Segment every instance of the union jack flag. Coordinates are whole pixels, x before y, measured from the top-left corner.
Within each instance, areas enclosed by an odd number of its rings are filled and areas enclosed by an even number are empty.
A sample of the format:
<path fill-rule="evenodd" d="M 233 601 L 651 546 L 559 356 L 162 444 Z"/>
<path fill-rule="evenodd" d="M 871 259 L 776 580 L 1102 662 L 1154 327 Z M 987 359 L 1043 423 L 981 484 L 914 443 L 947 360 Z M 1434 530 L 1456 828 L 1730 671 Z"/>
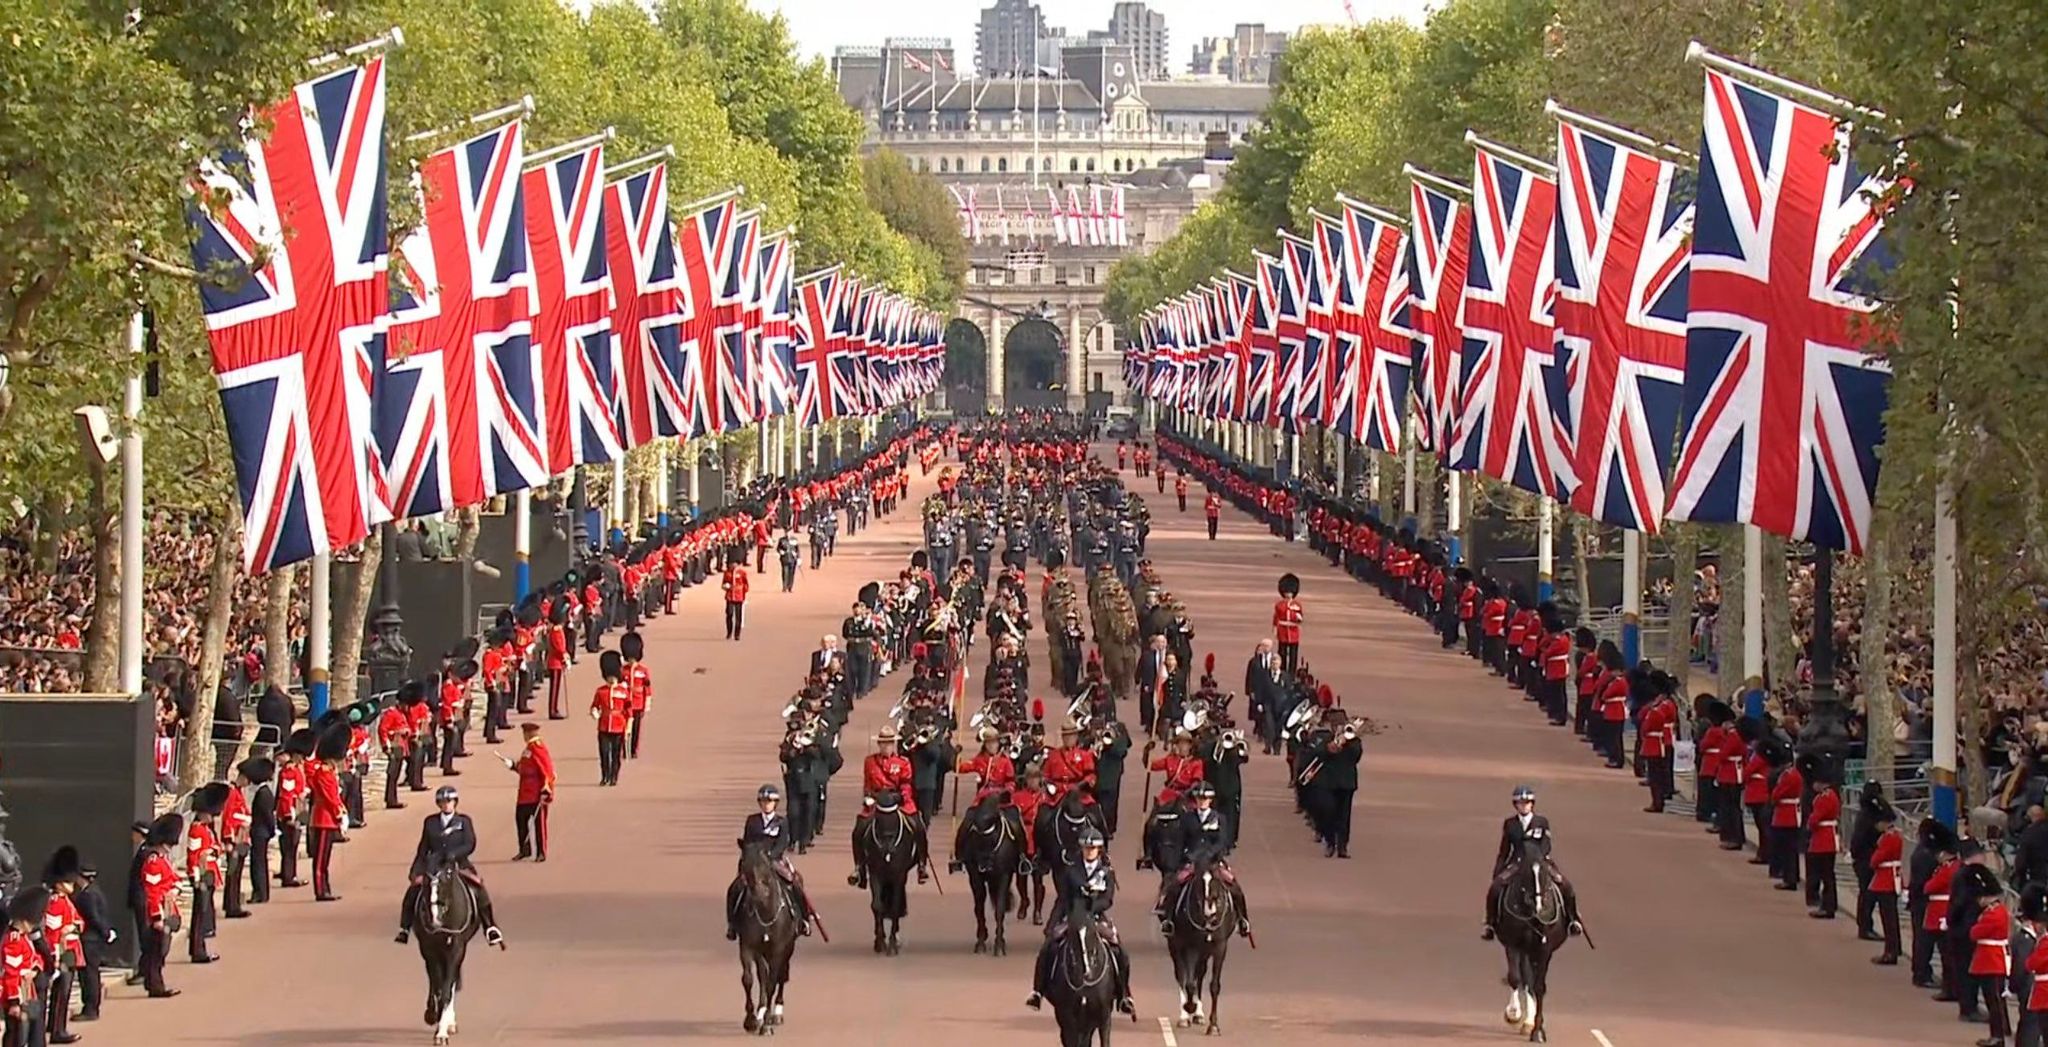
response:
<path fill-rule="evenodd" d="M 1693 187 L 1684 170 L 1566 119 L 1559 124 L 1559 207 L 1555 245 L 1558 286 L 1556 338 L 1560 353 L 1568 354 L 1574 475 L 1571 507 L 1586 516 L 1636 530 L 1656 532 L 1665 499 L 1664 484 L 1676 436 L 1682 393 Z"/>
<path fill-rule="evenodd" d="M 606 464 L 624 456 L 619 428 L 618 349 L 611 325 L 613 302 L 604 220 L 603 145 L 597 144 L 539 165 L 523 175 L 528 235 L 536 287 L 537 316 L 534 321 L 534 341 L 541 349 L 544 413 L 548 423 L 548 469 L 556 475 L 578 464 Z"/>
<path fill-rule="evenodd" d="M 1291 376 L 1294 382 L 1292 423 L 1322 423 L 1331 416 L 1329 399 L 1333 390 L 1332 340 L 1334 325 L 1329 288 L 1321 255 L 1315 241 L 1283 233 L 1280 245 L 1292 291 L 1293 312 L 1282 314 L 1284 340 L 1290 332 L 1296 335 L 1298 350 Z"/>
<path fill-rule="evenodd" d="M 787 236 L 775 236 L 763 240 L 759 252 L 757 298 L 759 305 L 759 414 L 766 417 L 791 413 L 795 397 L 796 368 L 793 323 L 793 246 Z"/>
<path fill-rule="evenodd" d="M 1399 452 L 1412 365 L 1412 335 L 1408 323 L 1407 236 L 1398 223 L 1369 210 L 1359 203 L 1339 198 L 1343 208 L 1343 265 L 1338 300 L 1339 339 L 1347 341 L 1343 384 L 1353 390 L 1352 414 L 1338 419 L 1337 428 L 1367 446 L 1390 453 Z"/>
<path fill-rule="evenodd" d="M 715 315 L 714 336 L 718 351 L 705 357 L 711 365 L 705 375 L 706 404 L 716 402 L 719 415 L 718 431 L 733 431 L 754 423 L 757 415 L 755 396 L 760 369 L 754 357 L 758 349 L 756 313 L 761 214 L 752 210 L 736 217 L 730 242 L 715 272 L 715 293 L 712 306 Z"/>
<path fill-rule="evenodd" d="M 1866 352 L 1876 303 L 1866 295 L 1868 267 L 1888 264 L 1879 243 L 1885 182 L 1855 166 L 1847 130 L 1830 115 L 1709 69 L 1686 344 L 1684 434 L 1666 515 L 1671 519 L 1749 523 L 1773 533 L 1859 554 L 1868 531 L 1888 397 L 1889 365 Z"/>
<path fill-rule="evenodd" d="M 262 115 L 275 128 L 268 142 L 246 141 L 243 153 L 201 165 L 189 217 L 194 229 L 193 264 L 210 278 L 200 282 L 200 295 L 245 517 L 243 567 L 254 574 L 357 543 L 389 516 L 383 470 L 375 439 L 373 394 L 384 366 L 384 318 L 389 305 L 385 183 L 385 76 L 381 58 L 305 81 Z"/>
<path fill-rule="evenodd" d="M 685 344 L 683 285 L 668 209 L 665 164 L 658 163 L 607 186 L 604 217 L 610 270 L 617 291 L 612 326 L 617 335 L 622 356 L 624 432 L 628 446 L 637 447 L 663 437 L 689 435 L 697 409 L 695 377 L 698 364 L 694 345 Z"/>
<path fill-rule="evenodd" d="M 529 268 L 520 172 L 523 156 L 521 124 L 514 122 L 428 156 L 420 171 L 423 224 L 400 245 L 400 295 L 395 298 L 390 339 L 396 357 L 379 435 L 386 466 L 396 480 L 394 501 L 410 516 L 480 504 L 497 495 L 544 484 L 549 476 L 539 353 L 532 339 L 533 278 Z"/>
<path fill-rule="evenodd" d="M 1473 214 L 1466 286 L 1462 306 L 1463 345 L 1460 378 L 1458 420 L 1451 447 L 1453 468 L 1478 471 L 1556 500 L 1570 493 L 1571 472 L 1566 431 L 1556 414 L 1565 397 L 1564 374 L 1556 365 L 1552 315 L 1555 292 L 1551 243 L 1555 222 L 1556 186 L 1552 178 L 1482 147 L 1476 153 Z"/>
<path fill-rule="evenodd" d="M 693 437 L 724 431 L 727 412 L 723 391 L 732 364 L 728 356 L 727 337 L 744 335 L 744 273 L 735 259 L 744 232 L 735 191 L 687 208 L 679 232 L 685 370 L 679 376 L 689 385 L 692 411 L 686 434 Z"/>
<path fill-rule="evenodd" d="M 1231 359 L 1230 370 L 1230 385 L 1226 395 L 1229 412 L 1225 417 L 1235 421 L 1264 420 L 1263 409 L 1255 417 L 1251 409 L 1253 362 L 1253 324 L 1258 307 L 1259 289 L 1255 279 L 1226 269 L 1227 290 L 1226 347 Z"/>
<path fill-rule="evenodd" d="M 836 325 L 842 281 L 836 267 L 808 275 L 798 282 L 797 314 L 794 325 L 795 409 L 799 426 L 812 427 L 834 418 L 836 373 L 831 361 L 832 347 L 838 339 Z"/>
<path fill-rule="evenodd" d="M 1305 377 L 1308 339 L 1307 316 L 1303 302 L 1306 290 L 1298 253 L 1284 240 L 1280 245 L 1273 283 L 1276 294 L 1274 300 L 1275 330 L 1278 348 L 1272 402 L 1276 426 L 1292 431 L 1301 412 L 1298 406 Z"/>
<path fill-rule="evenodd" d="M 1285 283 L 1284 264 L 1276 257 L 1255 251 L 1253 264 L 1256 294 L 1251 305 L 1248 345 L 1250 359 L 1245 400 L 1247 419 L 1269 427 L 1278 427 L 1280 415 L 1280 394 L 1283 352 L 1278 321 L 1279 309 Z"/>
<path fill-rule="evenodd" d="M 862 324 L 868 312 L 872 292 L 855 279 L 844 280 L 835 315 L 833 336 L 828 345 L 828 362 L 834 372 L 825 390 L 834 398 L 829 410 L 832 417 L 850 417 L 867 413 L 862 377 L 865 372 L 865 348 Z"/>
<path fill-rule="evenodd" d="M 1408 306 L 1412 340 L 1415 399 L 1421 419 L 1417 434 L 1420 445 L 1447 461 L 1456 418 L 1457 375 L 1463 336 L 1459 324 L 1469 259 L 1470 208 L 1455 194 L 1411 175 L 1409 252 L 1407 266 L 1410 295 Z"/>

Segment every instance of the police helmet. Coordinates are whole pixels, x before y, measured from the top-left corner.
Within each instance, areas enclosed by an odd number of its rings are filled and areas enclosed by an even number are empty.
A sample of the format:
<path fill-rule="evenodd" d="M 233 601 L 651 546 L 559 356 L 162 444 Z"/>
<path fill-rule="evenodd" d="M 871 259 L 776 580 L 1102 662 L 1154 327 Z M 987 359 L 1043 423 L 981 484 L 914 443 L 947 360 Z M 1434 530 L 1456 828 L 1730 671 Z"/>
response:
<path fill-rule="evenodd" d="M 1094 847 L 1098 848 L 1103 846 L 1105 842 L 1103 834 L 1092 827 L 1083 830 L 1079 837 L 1079 846 L 1083 848 Z"/>
<path fill-rule="evenodd" d="M 763 784 L 757 791 L 757 801 L 775 801 L 779 802 L 783 797 L 778 787 L 772 784 Z"/>
<path fill-rule="evenodd" d="M 453 785 L 444 785 L 435 790 L 434 801 L 437 805 L 442 803 L 459 801 L 459 791 Z"/>
<path fill-rule="evenodd" d="M 1189 791 L 1190 796 L 1194 798 L 1208 798 L 1213 799 L 1215 795 L 1215 789 L 1210 783 L 1203 781 L 1195 784 Z"/>
<path fill-rule="evenodd" d="M 1531 786 L 1524 784 L 1515 786 L 1512 795 L 1512 802 L 1520 803 L 1524 800 L 1534 802 L 1536 798 L 1535 790 Z"/>

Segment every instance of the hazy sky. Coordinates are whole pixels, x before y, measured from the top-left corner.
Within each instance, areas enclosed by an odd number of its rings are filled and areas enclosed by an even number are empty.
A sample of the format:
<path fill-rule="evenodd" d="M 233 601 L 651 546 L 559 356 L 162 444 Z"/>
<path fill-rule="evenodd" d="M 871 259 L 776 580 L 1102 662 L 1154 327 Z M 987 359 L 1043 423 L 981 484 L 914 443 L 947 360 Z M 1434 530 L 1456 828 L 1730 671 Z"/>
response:
<path fill-rule="evenodd" d="M 839 45 L 879 45 L 886 36 L 950 37 L 963 70 L 972 66 L 976 25 L 987 0 L 746 0 L 755 9 L 781 12 L 788 20 L 801 50 L 809 55 L 828 56 Z M 1238 22 L 1263 22 L 1271 29 L 1290 31 L 1304 24 L 1346 24 L 1345 0 L 1151 0 L 1148 5 L 1166 15 L 1171 58 L 1176 71 L 1185 71 L 1193 48 L 1204 36 L 1228 36 Z M 1039 0 L 1047 22 L 1076 35 L 1107 27 L 1114 0 Z M 1396 16 L 1419 22 L 1429 4 L 1422 0 L 1350 0 L 1359 20 Z"/>

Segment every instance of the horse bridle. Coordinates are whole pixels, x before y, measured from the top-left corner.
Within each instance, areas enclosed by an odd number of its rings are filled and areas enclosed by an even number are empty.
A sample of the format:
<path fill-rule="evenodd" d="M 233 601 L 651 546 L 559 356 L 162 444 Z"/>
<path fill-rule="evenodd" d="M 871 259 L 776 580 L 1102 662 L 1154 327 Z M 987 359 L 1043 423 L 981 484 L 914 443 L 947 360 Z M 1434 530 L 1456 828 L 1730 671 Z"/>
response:
<path fill-rule="evenodd" d="M 1062 949 L 1054 960 L 1062 970 L 1062 980 L 1071 991 L 1098 985 L 1107 977 L 1111 965 L 1107 945 L 1103 944 L 1104 961 L 1099 970 L 1095 968 L 1091 941 L 1101 942 L 1101 936 L 1090 918 L 1075 924 L 1075 932 L 1078 942 L 1082 969 L 1080 973 L 1083 980 L 1075 982 L 1073 966 L 1066 962 L 1067 950 Z"/>
<path fill-rule="evenodd" d="M 1544 861 L 1528 863 L 1531 911 L 1525 912 L 1516 911 L 1515 904 L 1522 897 L 1518 891 L 1505 894 L 1502 899 L 1502 909 L 1507 915 L 1543 928 L 1553 927 L 1564 918 L 1563 891 L 1553 876 L 1546 875 Z M 1546 899 L 1554 893 L 1557 897 L 1557 903 L 1547 919 L 1542 915 Z"/>
<path fill-rule="evenodd" d="M 1212 940 L 1224 929 L 1234 912 L 1235 899 L 1227 889 L 1221 892 L 1222 904 L 1212 902 L 1209 887 L 1217 878 L 1213 869 L 1200 874 L 1204 890 L 1201 895 L 1203 920 L 1187 919 L 1185 924 Z M 1180 925 L 1185 901 L 1195 884 L 1195 878 L 1191 876 L 1189 880 L 1180 884 L 1175 905 L 1172 910 L 1175 923 Z"/>
<path fill-rule="evenodd" d="M 425 896 L 426 907 L 424 932 L 443 936 L 458 937 L 471 929 L 477 918 L 474 891 L 462 876 L 459 870 L 445 865 L 428 878 Z M 452 871 L 459 888 L 470 893 L 471 902 L 470 913 L 461 927 L 440 926 L 438 915 L 440 909 L 442 876 Z"/>

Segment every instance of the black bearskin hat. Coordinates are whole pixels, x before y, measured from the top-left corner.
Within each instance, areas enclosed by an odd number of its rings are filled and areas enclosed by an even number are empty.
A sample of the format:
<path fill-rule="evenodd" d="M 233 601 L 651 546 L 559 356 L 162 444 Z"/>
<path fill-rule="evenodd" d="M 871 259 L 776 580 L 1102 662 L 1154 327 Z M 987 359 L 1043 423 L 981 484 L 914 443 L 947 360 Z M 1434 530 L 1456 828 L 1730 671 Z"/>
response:
<path fill-rule="evenodd" d="M 1930 817 L 1923 820 L 1918 829 L 1918 840 L 1921 846 L 1929 847 L 1938 852 L 1955 853 L 1959 848 L 1959 842 L 1954 830 L 1941 821 Z"/>
<path fill-rule="evenodd" d="M 565 602 L 557 602 L 551 606 L 548 619 L 551 624 L 558 625 L 566 625 L 569 620 L 568 608 Z"/>
<path fill-rule="evenodd" d="M 60 847 L 52 854 L 45 867 L 42 879 L 43 884 L 54 885 L 65 880 L 76 880 L 82 878 L 82 862 L 80 854 L 76 847 L 71 845 L 65 845 Z"/>
<path fill-rule="evenodd" d="M 347 722 L 341 721 L 330 725 L 322 729 L 318 738 L 315 753 L 316 758 L 323 760 L 339 760 L 345 757 L 351 745 L 352 734 Z"/>
<path fill-rule="evenodd" d="M 1989 867 L 1982 865 L 1965 865 L 1957 875 L 1957 884 L 1968 883 L 1974 888 L 1977 898 L 1996 898 L 2001 890 L 1997 875 Z"/>
<path fill-rule="evenodd" d="M 929 558 L 927 552 L 921 549 L 913 552 L 911 556 L 910 562 L 912 569 L 923 570 L 929 566 Z"/>
<path fill-rule="evenodd" d="M 613 650 L 601 651 L 599 663 L 601 675 L 608 680 L 619 680 L 623 678 L 623 660 L 620 652 Z"/>
<path fill-rule="evenodd" d="M 145 837 L 145 843 L 149 845 L 170 847 L 179 843 L 185 828 L 185 822 L 183 816 L 175 812 L 163 814 L 152 823 Z"/>
<path fill-rule="evenodd" d="M 480 646 L 479 639 L 473 636 L 464 638 L 453 647 L 446 656 L 446 661 L 459 662 L 476 657 Z"/>
<path fill-rule="evenodd" d="M 541 610 L 537 602 L 526 602 L 521 605 L 517 612 L 517 624 L 531 629 L 541 624 L 542 619 Z M 529 597 L 529 601 L 533 601 L 533 597 Z"/>
<path fill-rule="evenodd" d="M 1470 582 L 1474 576 L 1468 567 L 1460 566 L 1453 571 L 1453 577 L 1460 582 Z"/>
<path fill-rule="evenodd" d="M 1597 634 L 1591 629 L 1581 626 L 1574 631 L 1574 646 L 1581 649 L 1591 649 L 1596 647 L 1598 642 Z"/>
<path fill-rule="evenodd" d="M 252 783 L 263 783 L 271 780 L 275 773 L 275 764 L 272 759 L 265 757 L 252 757 L 242 761 L 237 767 L 237 772 Z"/>
<path fill-rule="evenodd" d="M 190 809 L 194 815 L 208 815 L 217 816 L 222 813 L 232 787 L 224 782 L 213 782 L 200 787 L 190 795 Z"/>
<path fill-rule="evenodd" d="M 283 753 L 303 757 L 311 757 L 315 753 L 319 734 L 311 728 L 301 728 L 294 731 L 286 740 L 282 748 Z"/>
<path fill-rule="evenodd" d="M 416 704 L 425 700 L 427 695 L 427 684 L 423 681 L 415 679 L 403 682 L 397 690 L 394 703 L 399 706 L 408 706 Z"/>
<path fill-rule="evenodd" d="M 2019 905 L 2019 913 L 2022 919 L 2038 922 L 2048 922 L 2048 887 L 2038 884 L 2031 884 L 2022 892 Z"/>
<path fill-rule="evenodd" d="M 638 661 L 644 657 L 644 638 L 637 631 L 628 631 L 621 636 L 619 642 L 619 652 L 623 658 Z"/>
<path fill-rule="evenodd" d="M 685 539 L 685 533 L 680 527 L 672 530 L 668 533 L 666 543 L 668 546 L 675 547 L 682 545 Z"/>
<path fill-rule="evenodd" d="M 1738 736 L 1746 743 L 1754 743 L 1762 734 L 1762 724 L 1754 718 L 1746 715 L 1736 720 L 1735 725 Z"/>
<path fill-rule="evenodd" d="M 475 678 L 480 671 L 479 663 L 473 659 L 466 659 L 452 667 L 450 674 L 455 680 L 465 682 Z"/>
<path fill-rule="evenodd" d="M 1282 574 L 1278 580 L 1277 588 L 1280 595 L 1291 598 L 1299 595 L 1301 586 L 1300 578 L 1292 572 Z"/>
<path fill-rule="evenodd" d="M 44 923 L 51 898 L 50 889 L 40 886 L 29 886 L 19 891 L 7 907 L 7 915 L 10 922 L 20 923 L 33 929 L 41 929 Z"/>

